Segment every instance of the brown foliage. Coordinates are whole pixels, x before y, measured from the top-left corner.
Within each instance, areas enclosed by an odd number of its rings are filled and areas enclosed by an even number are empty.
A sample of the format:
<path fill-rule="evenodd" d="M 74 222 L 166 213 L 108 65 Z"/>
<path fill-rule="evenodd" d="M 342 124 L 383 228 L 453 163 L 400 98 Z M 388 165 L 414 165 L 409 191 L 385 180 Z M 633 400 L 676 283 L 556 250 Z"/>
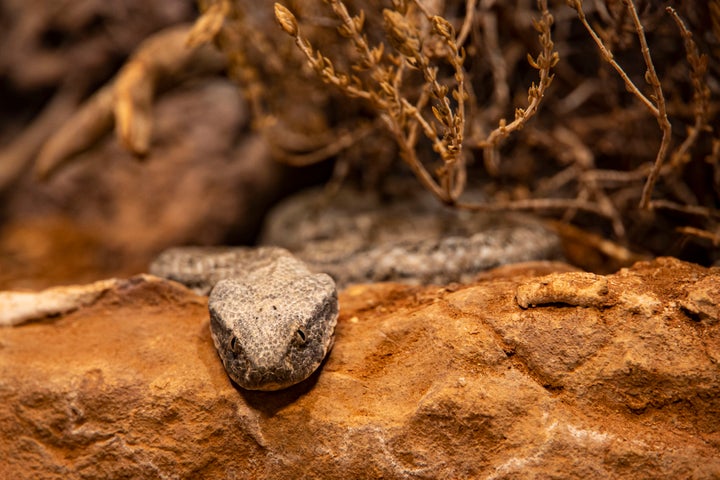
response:
<path fill-rule="evenodd" d="M 366 177 L 378 179 L 398 155 L 423 185 L 441 201 L 455 207 L 480 210 L 533 210 L 555 215 L 566 223 L 601 233 L 633 247 L 665 254 L 680 254 L 688 241 L 704 245 L 709 253 L 694 260 L 712 260 L 712 245 L 719 245 L 720 137 L 713 125 L 717 123 L 720 38 L 720 1 L 677 3 L 677 9 L 651 0 L 540 1 L 495 2 L 491 0 L 345 0 L 287 1 L 283 4 L 245 0 L 200 0 L 202 14 L 189 38 L 193 46 L 212 41 L 228 58 L 230 75 L 241 85 L 254 115 L 254 127 L 268 138 L 279 160 L 299 166 L 334 157 L 341 173 L 351 164 Z M 463 194 L 468 186 L 485 191 L 481 203 Z"/>
<path fill-rule="evenodd" d="M 507 92 L 523 88 L 506 70 L 513 69 L 517 78 L 525 70 L 516 55 L 514 65 L 508 66 L 503 55 L 483 49 L 483 43 L 509 51 L 524 37 L 498 39 L 497 23 L 508 18 L 517 23 L 530 13 L 519 8 L 512 12 L 490 2 L 449 2 L 434 16 L 421 1 L 393 2 L 393 9 L 382 9 L 384 23 L 374 26 L 375 35 L 363 33 L 374 28 L 365 22 L 365 5 L 355 5 L 355 17 L 340 0 L 325 0 L 339 22 L 338 33 L 347 38 L 351 72 L 370 72 L 363 77 L 337 70 L 331 57 L 312 47 L 291 11 L 280 4 L 275 5 L 276 19 L 296 43 L 320 78 L 351 97 L 360 97 L 372 105 L 397 142 L 402 157 L 423 184 L 441 200 L 461 208 L 489 210 L 501 209 L 564 210 L 564 220 L 571 220 L 579 209 L 607 218 L 616 236 L 625 242 L 636 210 L 672 210 L 690 216 L 696 225 L 676 226 L 677 231 L 719 244 L 718 212 L 718 134 L 710 126 L 718 108 L 709 84 L 712 79 L 717 90 L 717 69 L 708 71 L 709 55 L 700 51 L 695 37 L 712 39 L 703 48 L 717 52 L 720 1 L 708 3 L 712 32 L 705 32 L 702 24 L 696 24 L 699 35 L 695 35 L 673 6 L 660 9 L 651 3 L 626 0 L 597 3 L 588 8 L 581 0 L 567 1 L 589 37 L 579 39 L 570 27 L 575 23 L 564 14 L 564 26 L 551 33 L 553 18 L 545 1 L 538 1 L 539 19 L 532 21 L 541 52 L 535 58 L 527 53 L 528 64 L 539 72 L 539 83 L 529 85 L 527 107 L 515 107 L 515 119 L 509 123 L 501 116 L 496 127 L 490 129 L 495 116 L 508 108 Z M 523 143 L 547 149 L 561 169 L 552 175 L 553 166 L 542 166 L 538 180 L 513 176 L 525 198 L 508 198 L 506 193 L 489 202 L 469 203 L 460 199 L 467 176 L 467 166 L 482 153 L 486 172 L 495 177 L 504 176 L 499 155 L 503 142 L 516 132 L 517 144 L 504 155 L 533 165 Z M 440 160 L 432 176 L 420 157 L 416 132 L 420 127 Z M 482 63 L 492 72 L 494 97 L 481 98 Z M 554 114 L 520 132 L 537 111 L 543 99 Z M 556 68 L 564 85 L 545 98 Z M 408 80 L 410 68 L 421 72 L 424 84 L 419 87 Z M 595 142 L 596 135 L 614 137 L 604 153 Z M 643 108 L 656 121 L 660 135 L 656 134 L 637 108 Z M 706 171 L 714 181 L 695 186 L 700 171 Z M 468 48 L 473 54 L 467 63 L 465 50 L 458 46 L 470 37 Z M 444 60 L 450 67 L 440 79 L 437 63 Z M 684 135 L 674 135 L 670 116 L 677 127 L 685 124 Z M 591 71 L 594 49 L 603 61 Z M 373 46 L 368 45 L 367 36 L 382 38 Z M 466 119 L 465 98 L 472 99 Z M 641 145 L 636 151 L 625 148 L 632 143 Z M 394 54 L 383 49 L 385 42 L 393 47 Z M 568 54 L 561 66 L 559 50 Z M 453 104 L 448 100 L 447 89 L 452 88 Z M 429 103 L 434 118 L 424 113 Z M 453 23 L 462 30 L 456 39 Z M 438 42 L 446 50 L 438 56 Z M 587 38 L 596 46 L 592 51 Z"/>

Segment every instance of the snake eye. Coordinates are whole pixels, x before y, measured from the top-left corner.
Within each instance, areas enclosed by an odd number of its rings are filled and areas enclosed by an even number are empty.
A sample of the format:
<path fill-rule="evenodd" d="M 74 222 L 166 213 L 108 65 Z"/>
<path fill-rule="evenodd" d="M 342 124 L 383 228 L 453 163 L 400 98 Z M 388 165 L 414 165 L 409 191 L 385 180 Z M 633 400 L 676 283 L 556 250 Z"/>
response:
<path fill-rule="evenodd" d="M 299 328 L 296 332 L 296 338 L 298 342 L 300 345 L 304 345 L 307 341 L 307 337 L 305 331 L 301 328 Z"/>
<path fill-rule="evenodd" d="M 237 337 L 233 336 L 230 342 L 230 348 L 232 352 L 238 353 L 236 349 L 238 347 L 237 344 Z"/>

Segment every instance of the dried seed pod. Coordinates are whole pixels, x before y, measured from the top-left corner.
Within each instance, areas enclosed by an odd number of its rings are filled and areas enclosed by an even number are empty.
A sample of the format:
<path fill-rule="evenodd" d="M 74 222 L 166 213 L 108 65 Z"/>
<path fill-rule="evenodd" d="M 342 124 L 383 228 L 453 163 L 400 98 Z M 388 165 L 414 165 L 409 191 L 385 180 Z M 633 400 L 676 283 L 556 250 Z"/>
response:
<path fill-rule="evenodd" d="M 293 37 L 297 37 L 298 33 L 298 26 L 296 18 L 290 10 L 281 4 L 275 2 L 274 7 L 275 18 L 280 26 L 285 32 Z"/>
<path fill-rule="evenodd" d="M 403 15 L 396 11 L 384 9 L 383 16 L 385 23 L 385 29 L 388 35 L 388 39 L 392 46 L 405 57 L 416 57 L 421 50 L 422 44 L 416 29 Z"/>

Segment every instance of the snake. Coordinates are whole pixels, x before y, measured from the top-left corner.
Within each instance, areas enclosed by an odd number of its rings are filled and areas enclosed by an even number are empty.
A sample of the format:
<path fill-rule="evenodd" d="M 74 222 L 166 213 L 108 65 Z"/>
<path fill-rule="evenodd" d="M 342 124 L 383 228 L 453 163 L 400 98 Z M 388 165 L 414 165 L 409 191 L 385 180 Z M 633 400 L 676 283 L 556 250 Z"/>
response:
<path fill-rule="evenodd" d="M 248 247 L 220 248 L 198 247 L 176 247 L 165 251 L 151 264 L 150 273 L 180 282 L 202 294 L 209 293 L 210 330 L 215 347 L 229 377 L 244 389 L 272 391 L 286 388 L 308 378 L 318 367 L 332 347 L 339 309 L 337 290 L 334 280 L 326 273 L 312 273 L 305 264 L 283 248 L 275 247 L 252 248 Z"/>
<path fill-rule="evenodd" d="M 443 284 L 471 280 L 478 272 L 504 264 L 532 260 L 558 258 L 559 239 L 534 217 L 503 215 L 471 215 L 445 210 L 421 198 L 406 198 L 384 205 L 374 200 L 351 195 L 334 197 L 332 205 L 315 208 L 317 196 L 293 197 L 291 201 L 277 207 L 264 241 L 276 246 L 244 247 L 175 247 L 165 251 L 151 264 L 150 273 L 182 283 L 208 298 L 211 332 L 214 345 L 230 378 L 243 389 L 272 391 L 287 388 L 305 380 L 317 370 L 332 348 L 339 310 L 337 291 L 351 284 L 388 281 L 419 284 Z"/>

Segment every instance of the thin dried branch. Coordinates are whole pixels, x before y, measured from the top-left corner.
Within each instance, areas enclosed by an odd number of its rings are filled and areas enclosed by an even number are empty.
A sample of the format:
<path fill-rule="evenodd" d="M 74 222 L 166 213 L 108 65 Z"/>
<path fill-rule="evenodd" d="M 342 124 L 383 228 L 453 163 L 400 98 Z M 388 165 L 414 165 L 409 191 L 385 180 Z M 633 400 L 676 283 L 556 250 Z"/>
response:
<path fill-rule="evenodd" d="M 506 62 L 501 49 L 499 38 L 497 14 L 490 9 L 492 0 L 482 0 L 481 5 L 482 14 L 480 17 L 482 41 L 483 50 L 490 65 L 493 78 L 493 103 L 488 110 L 488 117 L 496 120 L 507 107 L 510 100 L 510 88 L 508 82 L 508 72 Z"/>
<path fill-rule="evenodd" d="M 584 201 L 595 200 L 600 206 L 601 210 L 609 214 L 615 234 L 618 238 L 624 238 L 625 232 L 621 214 L 600 184 L 592 177 L 584 176 L 585 172 L 594 170 L 595 161 L 593 151 L 585 145 L 580 137 L 573 131 L 566 127 L 558 126 L 547 134 L 542 135 L 536 130 L 528 136 L 531 140 L 541 145 L 549 151 L 551 157 L 556 158 L 562 163 L 571 165 L 546 182 L 540 182 L 536 191 L 539 194 L 547 194 L 558 190 L 561 186 L 558 182 L 566 183 L 578 179 L 582 180 L 578 186 L 579 190 L 577 198 Z M 576 209 L 570 209 L 563 214 L 563 221 L 570 223 L 577 213 Z"/>
<path fill-rule="evenodd" d="M 219 0 L 207 8 L 197 20 L 193 26 L 187 37 L 187 45 L 190 47 L 196 47 L 214 41 L 220 32 L 226 19 L 232 10 L 232 6 L 229 0 Z"/>
<path fill-rule="evenodd" d="M 0 150 L 0 193 L 8 187 L 25 171 L 31 167 L 33 160 L 43 144 L 63 125 L 66 119 L 73 114 L 79 100 L 79 91 L 69 85 L 62 88 L 53 98 L 38 117 L 16 137 L 7 145 Z"/>
<path fill-rule="evenodd" d="M 720 218 L 720 210 L 702 206 L 692 205 L 684 205 L 666 200 L 657 199 L 650 202 L 649 207 L 652 209 L 667 209 L 688 214 L 707 218 L 711 217 L 716 218 Z"/>
<path fill-rule="evenodd" d="M 690 69 L 690 76 L 693 92 L 694 125 L 688 128 L 688 134 L 683 142 L 672 155 L 669 164 L 672 169 L 677 170 L 681 165 L 689 160 L 688 153 L 697 140 L 703 130 L 712 130 L 706 125 L 709 117 L 710 90 L 707 79 L 708 55 L 700 55 L 692 34 L 675 9 L 667 6 L 666 11 L 672 16 L 683 38 L 688 62 Z"/>
<path fill-rule="evenodd" d="M 114 123 L 119 140 L 126 148 L 138 156 L 145 155 L 149 149 L 152 126 L 152 101 L 157 91 L 167 83 L 176 82 L 193 72 L 209 73 L 219 71 L 225 66 L 225 58 L 208 46 L 191 48 L 186 45 L 190 25 L 181 25 L 163 30 L 146 40 L 119 73 L 113 82 L 105 86 L 84 103 L 81 107 L 43 146 L 36 160 L 35 171 L 40 178 L 46 178 L 71 157 L 88 148 L 111 130 Z"/>
<path fill-rule="evenodd" d="M 377 125 L 373 124 L 367 124 L 353 128 L 348 131 L 334 131 L 332 136 L 335 140 L 328 143 L 322 147 L 308 153 L 300 154 L 293 154 L 284 149 L 273 149 L 276 159 L 281 162 L 296 167 L 312 165 L 336 155 L 345 150 L 351 147 L 372 133 L 377 131 Z"/>
<path fill-rule="evenodd" d="M 642 55 L 647 68 L 645 79 L 651 86 L 654 93 L 653 98 L 656 104 L 657 111 L 656 119 L 662 132 L 662 137 L 660 146 L 657 153 L 655 161 L 643 188 L 639 208 L 648 209 L 654 187 L 670 146 L 672 131 L 672 127 L 667 116 L 666 105 L 662 87 L 652 60 L 646 37 L 644 33 L 644 28 L 640 20 L 634 4 L 631 0 L 623 0 L 630 14 L 637 33 L 641 48 Z"/>
<path fill-rule="evenodd" d="M 604 60 L 613 67 L 625 84 L 627 90 L 637 97 L 646 108 L 656 117 L 659 115 L 658 109 L 654 103 L 643 94 L 630 78 L 623 68 L 615 61 L 613 54 L 605 45 L 600 37 L 589 23 L 584 13 L 582 0 L 567 0 L 567 4 L 576 11 L 578 17 L 582 24 L 597 46 Z"/>
<path fill-rule="evenodd" d="M 576 199 L 552 198 L 535 198 L 531 199 L 525 199 L 505 201 L 499 201 L 491 203 L 467 203 L 460 201 L 453 205 L 457 208 L 474 211 L 533 211 L 556 210 L 566 210 L 571 209 L 583 211 L 607 218 L 612 218 L 612 212 L 605 212 L 597 203 Z"/>
<path fill-rule="evenodd" d="M 552 82 L 553 76 L 550 72 L 552 68 L 556 66 L 559 60 L 559 54 L 554 49 L 551 33 L 553 17 L 549 11 L 546 0 L 538 0 L 538 7 L 541 12 L 541 18 L 532 22 L 538 34 L 542 50 L 534 60 L 528 53 L 527 59 L 531 66 L 539 71 L 539 81 L 537 86 L 534 81 L 528 90 L 528 106 L 524 108 L 516 108 L 514 121 L 508 123 L 505 119 L 501 119 L 498 127 L 489 134 L 486 139 L 479 141 L 476 146 L 483 149 L 486 156 L 486 164 L 496 165 L 498 161 L 495 160 L 496 150 L 502 140 L 508 137 L 511 133 L 520 129 L 535 115 L 547 90 Z"/>
<path fill-rule="evenodd" d="M 475 12 L 477 4 L 477 0 L 467 0 L 465 10 L 466 14 L 462 25 L 457 37 L 456 42 L 458 46 L 463 46 L 469 35 L 473 27 L 475 19 Z"/>
<path fill-rule="evenodd" d="M 676 231 L 687 235 L 711 241 L 714 247 L 720 246 L 720 231 L 713 232 L 689 226 L 685 226 L 676 228 Z"/>
<path fill-rule="evenodd" d="M 629 265 L 638 261 L 649 260 L 650 256 L 634 252 L 623 246 L 590 232 L 581 229 L 565 222 L 552 221 L 547 222 L 563 237 L 593 248 L 623 265 Z"/>
<path fill-rule="evenodd" d="M 582 182 L 597 182 L 607 186 L 621 184 L 631 184 L 636 183 L 647 177 L 648 174 L 651 167 L 649 163 L 647 163 L 634 170 L 626 172 L 617 170 L 596 169 L 583 172 L 581 179 Z"/>
<path fill-rule="evenodd" d="M 104 87 L 93 95 L 44 143 L 35 161 L 34 171 L 36 176 L 41 179 L 47 179 L 75 155 L 87 149 L 112 130 L 113 122 L 113 107 L 114 99 L 113 84 Z"/>
<path fill-rule="evenodd" d="M 464 190 L 464 167 L 462 153 L 465 123 L 465 105 L 466 95 L 464 86 L 465 74 L 463 69 L 464 53 L 455 40 L 454 27 L 445 19 L 437 15 L 431 15 L 420 2 L 415 2 L 432 27 L 432 33 L 441 39 L 446 48 L 445 59 L 454 68 L 456 85 L 451 94 L 457 104 L 456 111 L 448 97 L 448 88 L 437 80 L 438 68 L 430 65 L 430 60 L 422 49 L 422 44 L 417 30 L 401 13 L 387 9 L 383 11 L 385 26 L 389 41 L 411 66 L 420 70 L 435 102 L 432 108 L 433 115 L 442 129 L 442 139 L 437 135 L 436 128 L 428 123 L 423 117 L 420 110 L 411 106 L 407 99 L 401 99 L 403 107 L 414 117 L 433 144 L 433 148 L 440 156 L 444 165 L 438 172 L 446 198 L 452 203 Z"/>

